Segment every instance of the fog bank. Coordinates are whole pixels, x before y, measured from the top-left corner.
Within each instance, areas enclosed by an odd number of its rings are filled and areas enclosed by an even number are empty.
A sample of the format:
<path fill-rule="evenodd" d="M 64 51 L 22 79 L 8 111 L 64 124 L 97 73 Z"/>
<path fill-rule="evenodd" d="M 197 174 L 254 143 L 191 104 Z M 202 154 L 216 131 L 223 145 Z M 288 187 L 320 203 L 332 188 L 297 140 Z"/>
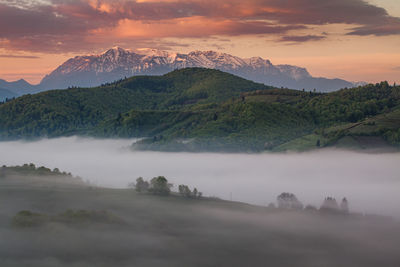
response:
<path fill-rule="evenodd" d="M 246 202 L 254 204 L 263 205 L 273 202 L 278 194 L 285 191 L 295 193 L 304 204 L 320 205 L 326 196 L 332 196 L 339 200 L 344 197 L 348 198 L 351 210 L 355 211 L 389 215 L 400 216 L 400 153 L 380 154 L 366 154 L 354 152 L 333 150 L 323 150 L 306 153 L 272 154 L 163 153 L 159 152 L 133 152 L 126 148 L 135 140 L 104 140 L 71 137 L 67 138 L 49 139 L 32 142 L 0 142 L 0 165 L 19 165 L 31 162 L 35 164 L 70 172 L 101 186 L 123 188 L 140 176 L 148 179 L 155 176 L 164 175 L 176 186 L 183 183 L 191 187 L 195 186 L 206 195 Z"/>

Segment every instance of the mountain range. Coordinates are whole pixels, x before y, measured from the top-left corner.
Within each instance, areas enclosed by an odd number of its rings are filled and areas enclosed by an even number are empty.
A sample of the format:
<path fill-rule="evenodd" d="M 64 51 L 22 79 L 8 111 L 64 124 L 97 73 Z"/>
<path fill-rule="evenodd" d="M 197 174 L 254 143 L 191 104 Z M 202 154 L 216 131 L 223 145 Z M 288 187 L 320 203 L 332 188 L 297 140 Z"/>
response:
<path fill-rule="evenodd" d="M 91 87 L 112 82 L 127 77 L 139 75 L 162 75 L 174 70 L 191 67 L 198 67 L 216 69 L 233 74 L 246 79 L 272 86 L 296 89 L 316 90 L 322 92 L 334 91 L 343 88 L 356 86 L 357 84 L 340 79 L 332 79 L 312 77 L 305 68 L 289 65 L 274 65 L 268 60 L 260 57 L 242 58 L 228 54 L 211 51 L 194 51 L 187 54 L 175 53 L 147 48 L 143 49 L 129 50 L 118 47 L 114 47 L 100 54 L 94 55 L 77 56 L 68 60 L 42 79 L 39 85 L 31 85 L 23 80 L 8 83 L 0 79 L 0 88 L 5 89 L 17 95 L 32 93 L 53 89 L 65 89 L 69 87 Z M 7 93 L 0 90 L 0 94 L 7 95 Z"/>
<path fill-rule="evenodd" d="M 0 79 L 0 101 L 4 101 L 5 99 L 9 99 L 20 96 L 25 94 L 34 93 L 41 91 L 39 85 L 32 85 L 30 84 L 26 81 L 22 79 L 12 82 L 8 82 L 4 80 Z"/>

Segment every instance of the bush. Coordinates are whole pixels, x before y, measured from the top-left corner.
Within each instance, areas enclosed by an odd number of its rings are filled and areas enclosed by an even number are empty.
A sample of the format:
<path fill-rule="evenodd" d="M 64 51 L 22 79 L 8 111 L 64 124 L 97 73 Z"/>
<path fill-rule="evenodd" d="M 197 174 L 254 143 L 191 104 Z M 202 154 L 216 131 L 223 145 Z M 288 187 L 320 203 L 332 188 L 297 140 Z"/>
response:
<path fill-rule="evenodd" d="M 147 192 L 149 189 L 149 184 L 146 180 L 145 182 L 142 177 L 140 177 L 136 179 L 135 191 L 136 190 L 138 192 Z"/>
<path fill-rule="evenodd" d="M 170 189 L 172 186 L 172 184 L 169 184 L 167 179 L 163 176 L 159 176 L 151 179 L 150 184 L 149 192 L 160 195 L 169 195 L 171 190 Z"/>
<path fill-rule="evenodd" d="M 278 207 L 278 208 L 283 209 L 299 210 L 303 209 L 303 205 L 297 198 L 294 194 L 285 192 L 283 193 L 282 193 L 277 197 Z"/>

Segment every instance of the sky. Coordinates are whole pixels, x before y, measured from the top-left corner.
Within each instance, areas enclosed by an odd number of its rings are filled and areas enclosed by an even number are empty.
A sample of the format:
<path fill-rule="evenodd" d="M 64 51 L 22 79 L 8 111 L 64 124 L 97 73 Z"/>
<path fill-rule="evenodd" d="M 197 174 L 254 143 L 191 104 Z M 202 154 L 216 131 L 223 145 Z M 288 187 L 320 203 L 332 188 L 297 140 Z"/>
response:
<path fill-rule="evenodd" d="M 0 0 L 0 79 L 11 81 L 23 78 L 32 83 L 39 83 L 43 77 L 69 58 L 79 55 L 99 53 L 116 45 L 129 49 L 148 47 L 184 53 L 195 50 L 213 50 L 243 57 L 259 56 L 271 60 L 273 64 L 288 64 L 306 67 L 313 76 L 344 79 L 354 81 L 378 82 L 384 80 L 400 83 L 400 0 L 209 0 Z"/>

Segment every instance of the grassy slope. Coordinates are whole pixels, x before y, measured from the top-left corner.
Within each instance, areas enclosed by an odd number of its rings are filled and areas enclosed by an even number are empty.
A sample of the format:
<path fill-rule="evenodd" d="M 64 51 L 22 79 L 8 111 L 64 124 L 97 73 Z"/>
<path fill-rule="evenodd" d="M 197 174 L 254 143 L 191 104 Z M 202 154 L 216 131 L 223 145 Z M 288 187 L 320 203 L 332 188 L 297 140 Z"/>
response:
<path fill-rule="evenodd" d="M 0 181 L 0 266 L 161 266 L 263 266 L 267 265 L 278 266 L 333 266 L 398 266 L 400 224 L 389 221 L 378 221 L 365 218 L 326 216 L 304 212 L 281 212 L 239 203 L 207 199 L 186 199 L 174 196 L 166 197 L 138 194 L 131 190 L 82 187 L 70 187 L 49 181 L 38 186 L 23 182 L 24 178 L 19 177 L 6 178 L 2 177 Z M 38 228 L 19 229 L 11 226 L 12 217 L 22 210 L 30 210 L 37 213 L 52 215 L 63 214 L 67 209 L 95 211 L 105 210 L 124 220 L 125 224 L 68 224 L 55 222 Z M 14 180 L 23 181 L 16 184 Z"/>
<path fill-rule="evenodd" d="M 317 140 L 320 140 L 321 147 L 333 146 L 342 148 L 363 149 L 375 149 L 380 148 L 388 150 L 394 150 L 397 145 L 398 147 L 398 139 L 400 135 L 400 108 L 397 108 L 392 111 L 367 118 L 358 122 L 352 123 L 347 123 L 327 128 L 320 129 L 314 133 L 295 139 L 274 148 L 274 151 L 281 151 L 290 150 L 303 151 L 312 149 L 316 147 Z M 391 143 L 395 145 L 394 148 Z"/>
<path fill-rule="evenodd" d="M 162 135 L 165 139 L 159 139 L 142 141 L 135 148 L 157 150 L 190 150 L 194 151 L 209 150 L 244 151 L 261 151 L 265 149 L 276 151 L 293 150 L 306 150 L 315 148 L 319 139 L 320 147 L 330 145 L 338 145 L 336 141 L 345 135 L 345 131 L 335 132 L 331 129 L 351 126 L 377 118 L 380 122 L 384 116 L 395 117 L 400 99 L 400 87 L 389 87 L 386 82 L 327 94 L 313 94 L 291 90 L 266 90 L 242 94 L 245 98 L 240 98 L 226 102 L 221 105 L 209 109 L 200 114 L 187 114 L 179 121 L 169 118 L 163 118 L 160 113 L 159 123 L 154 125 L 161 126 L 163 121 L 172 122 L 164 127 L 148 128 L 147 136 Z M 388 129 L 382 122 L 376 124 L 374 135 L 383 138 L 380 142 L 375 141 L 367 142 L 363 141 L 365 147 L 375 144 L 383 146 L 396 145 L 400 143 L 399 123 L 395 118 Z M 126 113 L 118 125 L 107 125 L 106 129 L 115 129 L 114 134 L 119 135 L 118 130 L 141 130 L 140 125 L 136 119 L 141 115 L 136 112 L 134 116 Z M 192 138 L 192 141 L 184 145 L 178 142 L 171 142 L 170 138 Z"/>

